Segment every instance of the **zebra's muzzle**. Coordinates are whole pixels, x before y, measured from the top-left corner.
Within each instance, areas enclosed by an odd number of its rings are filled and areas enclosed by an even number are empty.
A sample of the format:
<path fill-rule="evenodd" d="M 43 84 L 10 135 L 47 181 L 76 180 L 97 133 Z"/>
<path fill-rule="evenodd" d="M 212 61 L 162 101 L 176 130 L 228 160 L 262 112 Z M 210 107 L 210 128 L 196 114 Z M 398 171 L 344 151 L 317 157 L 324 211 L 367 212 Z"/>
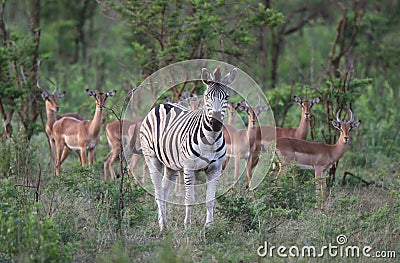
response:
<path fill-rule="evenodd" d="M 210 118 L 210 123 L 213 131 L 216 132 L 220 131 L 222 128 L 223 123 L 222 116 L 220 112 L 214 112 L 212 115 L 211 120 Z"/>

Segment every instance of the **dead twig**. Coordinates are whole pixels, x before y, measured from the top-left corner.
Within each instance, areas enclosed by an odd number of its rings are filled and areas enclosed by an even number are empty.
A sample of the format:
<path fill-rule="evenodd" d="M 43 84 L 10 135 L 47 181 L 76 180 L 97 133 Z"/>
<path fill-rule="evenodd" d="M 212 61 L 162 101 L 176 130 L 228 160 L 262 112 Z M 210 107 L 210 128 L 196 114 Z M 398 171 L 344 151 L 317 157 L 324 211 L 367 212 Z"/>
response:
<path fill-rule="evenodd" d="M 363 183 L 367 186 L 372 186 L 386 190 L 392 190 L 393 188 L 388 187 L 381 184 L 379 184 L 372 180 L 373 181 L 368 181 L 350 172 L 346 171 L 343 176 L 342 185 L 345 186 L 346 184 L 346 179 L 347 175 L 351 175 L 353 177 L 357 179 Z"/>

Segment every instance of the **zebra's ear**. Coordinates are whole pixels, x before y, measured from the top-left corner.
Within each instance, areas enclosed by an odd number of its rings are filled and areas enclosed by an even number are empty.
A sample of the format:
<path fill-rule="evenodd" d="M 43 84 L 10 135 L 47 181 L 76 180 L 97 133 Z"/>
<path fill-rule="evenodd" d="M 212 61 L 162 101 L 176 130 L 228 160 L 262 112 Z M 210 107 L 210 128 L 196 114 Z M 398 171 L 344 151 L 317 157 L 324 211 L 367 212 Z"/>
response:
<path fill-rule="evenodd" d="M 229 85 L 233 83 L 236 77 L 237 72 L 237 68 L 235 68 L 230 72 L 223 78 L 221 82 L 226 85 L 228 86 Z"/>
<path fill-rule="evenodd" d="M 208 85 L 212 82 L 214 81 L 214 77 L 213 76 L 206 68 L 203 68 L 202 71 L 201 78 L 203 83 L 207 85 Z"/>

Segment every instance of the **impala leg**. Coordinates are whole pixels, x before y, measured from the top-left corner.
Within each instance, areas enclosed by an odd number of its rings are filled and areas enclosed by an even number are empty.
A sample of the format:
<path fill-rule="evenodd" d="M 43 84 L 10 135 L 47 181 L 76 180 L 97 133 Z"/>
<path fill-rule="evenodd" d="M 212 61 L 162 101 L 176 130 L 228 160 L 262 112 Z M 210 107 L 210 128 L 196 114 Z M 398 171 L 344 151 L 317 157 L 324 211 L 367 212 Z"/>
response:
<path fill-rule="evenodd" d="M 225 170 L 227 166 L 228 168 L 229 165 L 230 157 L 229 156 L 225 156 L 225 160 L 222 166 L 222 169 Z"/>
<path fill-rule="evenodd" d="M 146 155 L 145 160 L 149 169 L 150 176 L 155 189 L 155 198 L 158 208 L 158 218 L 159 226 L 161 231 L 165 229 L 166 227 L 166 213 L 164 196 L 162 184 L 162 176 L 161 172 L 162 168 L 162 163 L 155 157 L 147 156 Z"/>
<path fill-rule="evenodd" d="M 315 170 L 315 181 L 316 193 L 316 197 L 317 203 L 316 208 L 323 210 L 324 208 L 324 204 L 326 200 L 326 178 L 324 175 L 324 173 L 323 168 L 319 167 L 316 167 Z M 319 205 L 320 203 L 320 207 Z"/>
<path fill-rule="evenodd" d="M 235 181 L 238 180 L 239 176 L 240 162 L 240 156 L 236 155 L 235 157 L 234 168 L 234 179 Z"/>
<path fill-rule="evenodd" d="M 108 180 L 108 176 L 109 174 L 112 181 L 115 177 L 115 173 L 113 167 L 113 165 L 117 157 L 117 153 L 119 152 L 115 150 L 111 150 L 104 160 L 104 179 L 107 180 Z"/>
<path fill-rule="evenodd" d="M 68 148 L 64 146 L 66 145 L 65 144 L 63 140 L 60 140 L 56 145 L 56 165 L 55 163 L 56 169 L 56 175 L 59 176 L 60 174 L 60 167 L 63 161 L 62 158 L 64 150 L 64 148 Z"/>
<path fill-rule="evenodd" d="M 104 180 L 106 181 L 108 180 L 109 160 L 112 153 L 113 152 L 109 152 L 105 158 L 104 161 L 103 166 Z"/>
<path fill-rule="evenodd" d="M 213 216 L 214 215 L 215 195 L 218 182 L 219 181 L 222 170 L 222 166 L 218 166 L 220 167 L 213 167 L 206 170 L 207 180 L 206 201 L 207 214 L 206 215 L 206 221 L 205 225 L 206 227 L 211 225 L 214 221 Z"/>
<path fill-rule="evenodd" d="M 195 173 L 193 170 L 185 169 L 184 168 L 184 173 L 185 193 L 185 199 L 186 213 L 184 223 L 185 223 L 185 227 L 189 227 L 191 223 L 191 215 L 192 207 L 194 204 L 194 177 Z"/>
<path fill-rule="evenodd" d="M 109 172 L 110 174 L 111 180 L 114 180 L 115 176 L 115 172 L 113 168 L 114 163 L 118 156 L 119 150 L 118 148 L 118 151 L 113 151 L 109 154 L 111 154 L 110 157 L 108 165 Z"/>
<path fill-rule="evenodd" d="M 134 174 L 134 169 L 136 168 L 138 161 L 140 157 L 140 155 L 136 154 L 132 154 L 131 158 L 129 162 L 129 168 L 132 174 Z M 143 174 L 142 183 L 143 185 L 145 182 L 145 178 Z M 145 161 L 144 162 L 145 164 Z"/>
<path fill-rule="evenodd" d="M 81 166 L 86 166 L 87 162 L 86 157 L 86 151 L 84 147 L 81 147 L 80 151 L 81 159 Z"/>
<path fill-rule="evenodd" d="M 93 149 L 89 149 L 88 151 L 89 167 L 93 167 L 93 163 L 96 152 L 96 148 L 91 148 Z"/>
<path fill-rule="evenodd" d="M 249 188 L 251 184 L 252 174 L 252 156 L 249 156 L 248 160 L 247 158 L 246 167 L 246 176 L 247 174 L 246 183 L 246 188 Z"/>
<path fill-rule="evenodd" d="M 54 171 L 55 167 L 56 159 L 56 152 L 55 141 L 51 138 L 49 138 L 49 143 L 50 153 L 51 163 L 53 171 Z"/>

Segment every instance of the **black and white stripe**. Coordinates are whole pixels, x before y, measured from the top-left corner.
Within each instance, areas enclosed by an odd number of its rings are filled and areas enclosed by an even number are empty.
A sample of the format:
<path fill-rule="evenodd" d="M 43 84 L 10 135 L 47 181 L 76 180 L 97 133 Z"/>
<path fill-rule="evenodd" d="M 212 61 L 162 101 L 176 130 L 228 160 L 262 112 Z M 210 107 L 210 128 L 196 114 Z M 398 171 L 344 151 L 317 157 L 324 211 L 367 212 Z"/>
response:
<path fill-rule="evenodd" d="M 204 96 L 204 108 L 197 110 L 190 110 L 178 104 L 172 103 L 161 104 L 151 110 L 142 123 L 140 131 L 141 146 L 155 189 L 155 195 L 159 210 L 159 223 L 161 230 L 166 226 L 165 205 L 171 186 L 180 170 L 184 172 L 186 213 L 185 223 L 190 224 L 191 207 L 194 202 L 194 177 L 195 171 L 204 170 L 207 176 L 207 190 L 206 201 L 207 211 L 206 226 L 213 222 L 213 211 L 216 186 L 221 172 L 226 153 L 224 137 L 222 131 L 222 123 L 227 111 L 228 86 L 232 83 L 236 74 L 235 68 L 222 79 L 219 67 L 212 74 L 206 69 L 202 69 L 202 80 L 207 86 Z M 164 177 L 161 173 L 164 165 Z"/>

